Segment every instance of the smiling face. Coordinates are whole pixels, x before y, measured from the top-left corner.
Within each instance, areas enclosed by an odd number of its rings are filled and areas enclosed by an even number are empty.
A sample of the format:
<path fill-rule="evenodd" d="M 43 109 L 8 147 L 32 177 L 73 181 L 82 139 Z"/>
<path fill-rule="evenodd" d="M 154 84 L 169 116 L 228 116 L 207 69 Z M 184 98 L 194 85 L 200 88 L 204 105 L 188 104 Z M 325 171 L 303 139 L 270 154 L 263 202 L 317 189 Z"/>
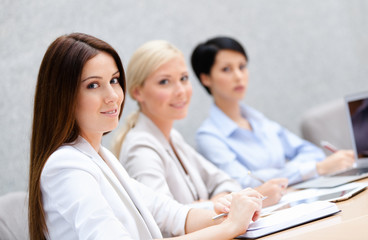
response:
<path fill-rule="evenodd" d="M 134 97 L 139 103 L 142 112 L 147 116 L 160 128 L 167 124 L 172 125 L 173 121 L 184 118 L 187 114 L 188 107 L 192 93 L 192 87 L 188 77 L 188 72 L 183 55 L 179 54 L 162 65 L 155 71 L 149 75 L 142 86 L 138 87 L 133 91 Z"/>
<path fill-rule="evenodd" d="M 119 83 L 120 73 L 112 56 L 104 52 L 100 52 L 98 55 L 87 61 L 82 70 L 80 87 L 78 93 L 76 111 L 75 109 L 76 120 L 80 129 L 81 136 L 88 140 L 97 138 L 101 138 L 103 133 L 110 131 L 116 128 L 118 124 L 120 108 L 124 98 L 124 94 L 122 88 Z"/>
<path fill-rule="evenodd" d="M 238 52 L 231 50 L 220 50 L 215 57 L 215 61 L 212 67 L 209 75 L 203 74 L 201 76 L 201 80 L 204 85 L 210 88 L 212 96 L 213 96 L 216 103 L 231 103 L 240 101 L 245 95 L 248 82 L 248 76 L 247 61 L 244 55 Z"/>

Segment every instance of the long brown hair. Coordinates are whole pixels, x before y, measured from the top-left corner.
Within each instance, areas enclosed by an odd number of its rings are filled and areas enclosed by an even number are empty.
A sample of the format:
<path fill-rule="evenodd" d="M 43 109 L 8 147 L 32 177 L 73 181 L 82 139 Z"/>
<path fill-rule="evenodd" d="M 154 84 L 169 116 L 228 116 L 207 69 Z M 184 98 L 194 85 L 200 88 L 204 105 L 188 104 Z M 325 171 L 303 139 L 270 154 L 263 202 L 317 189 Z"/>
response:
<path fill-rule="evenodd" d="M 34 101 L 34 111 L 31 142 L 30 147 L 29 201 L 29 231 L 31 240 L 45 239 L 44 235 L 48 232 L 43 208 L 40 184 L 40 178 L 44 165 L 51 154 L 64 143 L 75 141 L 79 133 L 79 129 L 75 117 L 76 100 L 80 83 L 80 79 L 83 67 L 87 61 L 95 56 L 100 52 L 105 52 L 109 54 L 113 57 L 120 72 L 120 77 L 119 82 L 125 94 L 125 75 L 121 60 L 116 51 L 107 43 L 99 39 L 89 35 L 80 33 L 72 33 L 72 34 L 60 36 L 48 47 L 41 64 L 38 76 Z M 121 107 L 120 117 L 124 104 L 124 100 Z"/>

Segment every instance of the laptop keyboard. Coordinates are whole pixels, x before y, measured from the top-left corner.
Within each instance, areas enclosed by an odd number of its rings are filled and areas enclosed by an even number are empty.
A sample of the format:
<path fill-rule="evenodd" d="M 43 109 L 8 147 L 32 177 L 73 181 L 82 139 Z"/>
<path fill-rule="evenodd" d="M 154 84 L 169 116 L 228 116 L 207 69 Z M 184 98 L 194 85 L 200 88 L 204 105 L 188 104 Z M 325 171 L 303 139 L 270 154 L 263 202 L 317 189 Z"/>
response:
<path fill-rule="evenodd" d="M 368 173 L 368 168 L 355 168 L 351 169 L 341 173 L 333 175 L 334 176 L 356 176 L 361 175 L 365 173 Z"/>

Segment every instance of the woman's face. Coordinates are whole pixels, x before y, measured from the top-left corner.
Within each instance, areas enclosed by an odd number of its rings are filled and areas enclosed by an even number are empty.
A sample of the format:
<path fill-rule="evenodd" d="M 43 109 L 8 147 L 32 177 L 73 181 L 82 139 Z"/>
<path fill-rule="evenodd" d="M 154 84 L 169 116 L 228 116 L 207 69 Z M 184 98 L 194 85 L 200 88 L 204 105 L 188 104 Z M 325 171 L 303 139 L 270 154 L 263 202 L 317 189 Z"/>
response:
<path fill-rule="evenodd" d="M 142 86 L 135 89 L 134 94 L 135 99 L 139 102 L 142 112 L 158 125 L 184 118 L 187 114 L 188 107 L 192 93 L 192 87 L 188 77 L 188 71 L 183 56 L 178 54 L 178 55 L 159 67 L 158 69 L 149 75 Z"/>
<path fill-rule="evenodd" d="M 120 76 L 120 73 L 112 56 L 104 52 L 100 52 L 98 55 L 87 61 L 82 71 L 81 78 L 81 82 L 77 99 L 77 104 L 75 113 L 77 122 L 81 132 L 81 136 L 88 139 L 98 136 L 102 136 L 103 133 L 110 131 L 117 127 L 119 119 L 118 115 L 119 115 L 122 102 L 124 98 L 124 94 L 118 80 Z"/>
<path fill-rule="evenodd" d="M 237 102 L 244 98 L 248 82 L 248 76 L 247 61 L 244 55 L 238 52 L 231 50 L 220 50 L 216 55 L 214 64 L 212 67 L 209 75 L 202 75 L 201 78 L 202 82 L 205 86 L 209 87 L 214 98 L 216 102 Z"/>

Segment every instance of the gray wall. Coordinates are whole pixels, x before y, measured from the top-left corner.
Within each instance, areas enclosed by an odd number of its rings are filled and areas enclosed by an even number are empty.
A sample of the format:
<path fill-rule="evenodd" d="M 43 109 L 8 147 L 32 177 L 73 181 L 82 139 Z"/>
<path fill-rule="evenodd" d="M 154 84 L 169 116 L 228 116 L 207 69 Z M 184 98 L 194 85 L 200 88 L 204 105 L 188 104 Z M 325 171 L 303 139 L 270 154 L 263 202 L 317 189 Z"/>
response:
<path fill-rule="evenodd" d="M 76 31 L 94 35 L 108 42 L 116 48 L 126 64 L 135 49 L 146 41 L 154 39 L 165 39 L 180 48 L 188 59 L 194 46 L 201 41 L 217 35 L 227 35 L 235 37 L 245 46 L 250 57 L 250 80 L 248 92 L 244 101 L 298 134 L 301 115 L 307 110 L 324 102 L 339 98 L 349 93 L 368 89 L 366 77 L 368 73 L 367 63 L 368 47 L 368 1 L 362 0 L 277 0 L 267 1 L 233 0 L 229 1 L 217 0 L 111 0 L 107 1 L 91 0 L 60 0 L 54 1 L 32 0 L 0 0 L 0 79 L 1 83 L 0 92 L 0 195 L 10 191 L 27 189 L 29 145 L 34 89 L 39 66 L 44 53 L 49 44 L 59 35 Z M 190 144 L 194 144 L 194 134 L 201 121 L 206 117 L 210 99 L 199 85 L 191 71 L 191 77 L 194 90 L 188 117 L 175 125 Z M 126 105 L 124 116 L 136 109 L 136 104 L 129 99 Z M 107 135 L 103 141 L 108 146 L 112 136 Z"/>

